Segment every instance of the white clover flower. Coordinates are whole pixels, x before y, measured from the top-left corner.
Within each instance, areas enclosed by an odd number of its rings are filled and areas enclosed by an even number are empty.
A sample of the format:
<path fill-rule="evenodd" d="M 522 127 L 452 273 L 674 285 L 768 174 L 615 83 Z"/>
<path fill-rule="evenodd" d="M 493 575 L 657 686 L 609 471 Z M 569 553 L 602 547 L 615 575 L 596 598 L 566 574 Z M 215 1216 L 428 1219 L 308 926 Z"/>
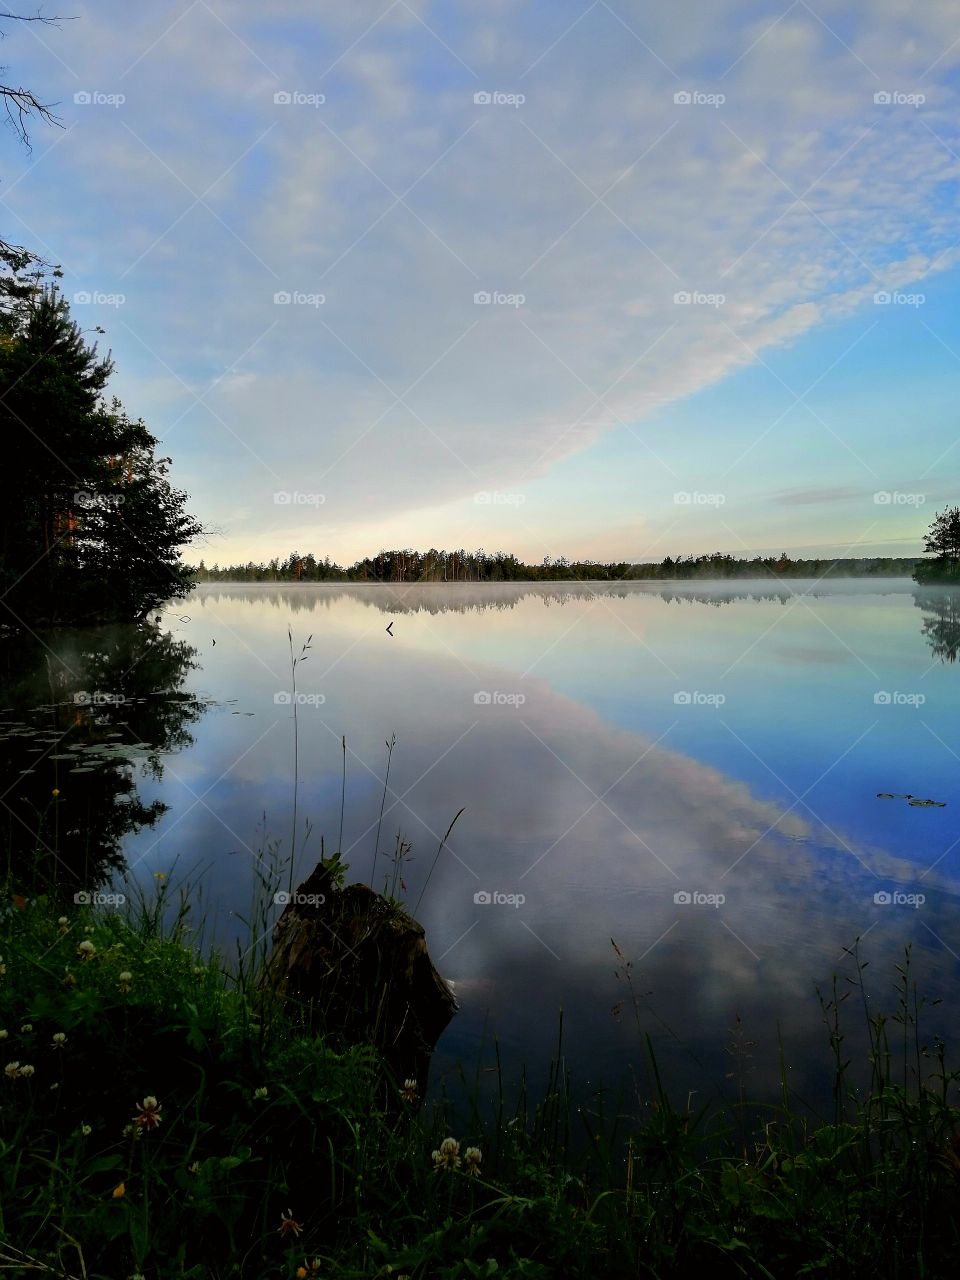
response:
<path fill-rule="evenodd" d="M 448 1137 L 441 1142 L 439 1150 L 432 1151 L 433 1162 L 436 1169 L 445 1168 L 449 1170 L 458 1168 L 460 1164 L 459 1143 L 455 1138 Z"/>
<path fill-rule="evenodd" d="M 53 1033 L 52 1040 L 52 1047 L 56 1049 L 61 1049 L 67 1040 L 66 1034 L 62 1032 Z"/>
<path fill-rule="evenodd" d="M 255 1100 L 261 1101 L 268 1099 L 268 1089 L 264 1085 L 255 1089 L 253 1096 Z"/>
<path fill-rule="evenodd" d="M 57 922 L 59 926 L 63 927 L 68 925 L 68 917 L 64 916 L 59 917 Z"/>
<path fill-rule="evenodd" d="M 33 1024 L 28 1022 L 21 1025 L 20 1029 L 21 1033 L 29 1033 L 33 1031 Z"/>
<path fill-rule="evenodd" d="M 5 1029 L 0 1029 L 0 1041 L 7 1039 L 9 1034 Z"/>
<path fill-rule="evenodd" d="M 4 1070 L 7 1077 L 13 1079 L 17 1078 L 20 1073 L 20 1065 L 19 1061 L 16 1060 L 6 1063 Z"/>
<path fill-rule="evenodd" d="M 408 1078 L 404 1080 L 402 1089 L 400 1091 L 402 1099 L 407 1103 L 411 1103 L 415 1101 L 418 1095 L 418 1089 L 416 1080 L 412 1078 Z"/>
<path fill-rule="evenodd" d="M 125 994 L 130 991 L 133 977 L 132 972 L 124 970 L 118 976 L 118 989 Z"/>
<path fill-rule="evenodd" d="M 476 1147 L 467 1147 L 464 1153 L 464 1160 L 465 1170 L 468 1175 L 474 1176 L 479 1173 L 482 1156 L 481 1150 Z"/>
<path fill-rule="evenodd" d="M 80 1127 L 80 1131 L 81 1135 L 85 1137 L 90 1135 L 93 1131 L 91 1126 L 87 1124 L 82 1124 Z"/>
<path fill-rule="evenodd" d="M 95 932 L 95 926 L 89 925 L 84 927 L 84 933 L 88 935 L 93 935 Z"/>
<path fill-rule="evenodd" d="M 35 1071 L 34 1065 L 24 1064 L 18 1068 L 20 1069 L 18 1073 L 20 1077 L 30 1077 L 34 1075 Z"/>
<path fill-rule="evenodd" d="M 96 954 L 96 948 L 93 942 L 88 939 L 84 939 L 78 945 L 77 950 L 82 959 L 88 959 Z"/>

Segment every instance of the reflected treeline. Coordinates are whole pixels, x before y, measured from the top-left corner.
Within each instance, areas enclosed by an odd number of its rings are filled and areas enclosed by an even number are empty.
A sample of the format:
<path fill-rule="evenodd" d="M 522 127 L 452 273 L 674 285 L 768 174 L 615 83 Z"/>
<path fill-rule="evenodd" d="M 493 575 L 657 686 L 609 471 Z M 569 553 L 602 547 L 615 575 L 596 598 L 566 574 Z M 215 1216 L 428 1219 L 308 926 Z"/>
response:
<path fill-rule="evenodd" d="M 54 885 L 65 895 L 95 886 L 122 864 L 121 843 L 126 834 L 155 823 L 167 808 L 162 802 L 142 803 L 137 790 L 137 774 L 163 777 L 162 753 L 179 750 L 193 742 L 188 728 L 204 713 L 206 704 L 183 690 L 186 677 L 196 666 L 194 648 L 154 627 L 119 626 L 48 634 L 42 639 L 16 634 L 0 640 L 0 765 L 3 787 L 0 804 L 6 876 L 21 889 Z"/>
<path fill-rule="evenodd" d="M 925 613 L 921 626 L 922 632 L 935 657 L 943 662 L 956 663 L 960 654 L 960 588 L 928 586 L 914 592 L 914 604 Z"/>
<path fill-rule="evenodd" d="M 763 582 L 690 586 L 683 584 L 663 586 L 649 582 L 624 584 L 596 583 L 434 584 L 400 584 L 279 586 L 274 584 L 224 584 L 201 586 L 191 600 L 197 605 L 242 601 L 259 607 L 270 606 L 294 613 L 329 609 L 341 601 L 352 600 L 389 615 L 461 613 L 511 610 L 529 598 L 538 600 L 546 607 L 561 606 L 577 601 L 625 599 L 641 595 L 654 596 L 677 606 L 694 604 L 723 605 L 746 600 L 786 604 L 800 596 L 808 599 L 837 594 L 836 579 L 827 590 L 804 587 L 800 581 L 795 589 Z M 859 588 L 874 593 L 885 591 L 881 579 Z"/>

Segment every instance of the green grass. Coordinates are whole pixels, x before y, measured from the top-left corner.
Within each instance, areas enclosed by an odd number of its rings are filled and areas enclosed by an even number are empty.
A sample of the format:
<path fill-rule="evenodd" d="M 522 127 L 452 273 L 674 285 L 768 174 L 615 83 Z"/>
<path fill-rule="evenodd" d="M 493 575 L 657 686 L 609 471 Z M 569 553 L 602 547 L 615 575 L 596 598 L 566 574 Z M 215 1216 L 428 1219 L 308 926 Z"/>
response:
<path fill-rule="evenodd" d="M 920 1002 L 905 961 L 897 977 L 890 1019 L 863 1012 L 869 1031 L 868 1088 L 854 1088 L 844 1053 L 844 996 L 836 989 L 822 997 L 826 1050 L 832 1045 L 836 1083 L 833 1121 L 812 1127 L 793 1114 L 786 1087 L 781 1106 L 750 1127 L 743 1098 L 723 1114 L 692 1111 L 671 1101 L 657 1073 L 636 1002 L 639 1053 L 648 1054 L 650 1093 L 635 1121 L 578 1111 L 563 1066 L 554 1067 L 544 1097 L 508 1108 L 503 1085 L 487 1109 L 477 1096 L 455 1128 L 439 1103 L 424 1109 L 401 1099 L 401 1081 L 387 1081 L 374 1051 L 307 1033 L 271 992 L 258 990 L 260 950 L 241 967 L 200 951 L 187 901 L 171 905 L 161 885 L 155 900 L 121 912 L 62 907 L 47 899 L 0 898 L 0 1065 L 17 1062 L 33 1073 L 0 1076 L 0 1270 L 15 1276 L 67 1276 L 95 1280 L 245 1277 L 399 1277 L 426 1280 L 481 1276 L 550 1277 L 937 1277 L 955 1274 L 960 1238 L 960 1120 L 941 1046 L 923 1049 Z M 435 1169 L 431 1153 L 449 1136 L 459 1140 L 460 1167 Z M 158 1099 L 160 1123 L 153 1128 L 142 1105 L 148 1095 Z M 468 1172 L 467 1147 L 482 1151 L 479 1173 Z M 860 961 L 851 994 L 864 995 Z M 584 1129 L 586 1142 L 571 1142 L 573 1129 Z"/>

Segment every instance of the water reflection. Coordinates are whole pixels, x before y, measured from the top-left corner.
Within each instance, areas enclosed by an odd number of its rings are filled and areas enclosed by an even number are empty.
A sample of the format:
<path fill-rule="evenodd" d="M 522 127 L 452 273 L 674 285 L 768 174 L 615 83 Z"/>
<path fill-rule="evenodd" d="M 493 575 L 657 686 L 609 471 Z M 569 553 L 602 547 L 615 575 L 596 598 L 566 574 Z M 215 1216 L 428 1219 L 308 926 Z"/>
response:
<path fill-rule="evenodd" d="M 163 779 L 163 755 L 188 748 L 193 741 L 189 728 L 203 714 L 204 702 L 184 688 L 190 673 L 197 669 L 195 648 L 156 627 L 114 627 L 50 633 L 44 639 L 10 634 L 0 644 L 0 683 L 3 705 L 0 715 L 0 770 L 5 781 L 0 810 L 7 874 L 21 887 L 56 884 L 64 894 L 95 886 L 122 863 L 122 842 L 132 831 L 155 824 L 168 807 L 162 799 L 140 800 L 138 778 Z"/>
<path fill-rule="evenodd" d="M 915 605 L 926 614 L 921 625 L 922 631 L 935 657 L 942 662 L 955 663 L 960 655 L 960 590 L 948 587 L 927 587 L 914 593 Z"/>

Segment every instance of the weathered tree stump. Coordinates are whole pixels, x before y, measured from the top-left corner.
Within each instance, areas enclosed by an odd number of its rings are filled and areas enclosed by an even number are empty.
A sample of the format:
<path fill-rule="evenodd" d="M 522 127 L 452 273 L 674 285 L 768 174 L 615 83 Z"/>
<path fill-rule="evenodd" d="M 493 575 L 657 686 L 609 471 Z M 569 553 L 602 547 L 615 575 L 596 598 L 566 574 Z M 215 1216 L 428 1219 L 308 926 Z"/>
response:
<path fill-rule="evenodd" d="M 423 927 L 396 904 L 359 883 L 341 887 L 331 874 L 330 864 L 321 862 L 288 902 L 274 927 L 272 951 L 265 980 L 307 1024 L 346 1044 L 369 1044 L 377 1047 L 396 1082 L 416 1079 L 420 1099 L 425 1092 L 431 1055 L 440 1035 L 458 1008 L 451 989 L 434 966 L 428 954 Z"/>

